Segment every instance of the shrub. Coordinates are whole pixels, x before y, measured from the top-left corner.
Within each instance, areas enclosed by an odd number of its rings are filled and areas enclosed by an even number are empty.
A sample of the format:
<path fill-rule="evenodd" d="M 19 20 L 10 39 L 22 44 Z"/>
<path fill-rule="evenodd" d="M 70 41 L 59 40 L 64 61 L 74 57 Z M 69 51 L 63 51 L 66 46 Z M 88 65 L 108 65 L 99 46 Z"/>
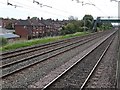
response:
<path fill-rule="evenodd" d="M 8 42 L 8 40 L 6 38 L 0 37 L 0 46 L 6 45 Z"/>

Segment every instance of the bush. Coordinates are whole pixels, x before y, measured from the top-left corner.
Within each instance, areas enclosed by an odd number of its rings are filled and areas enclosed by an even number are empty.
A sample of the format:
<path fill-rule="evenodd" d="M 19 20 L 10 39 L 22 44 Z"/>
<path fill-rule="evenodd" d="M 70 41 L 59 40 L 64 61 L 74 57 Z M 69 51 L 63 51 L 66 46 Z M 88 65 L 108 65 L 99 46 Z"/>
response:
<path fill-rule="evenodd" d="M 0 46 L 6 45 L 8 42 L 8 40 L 6 38 L 0 37 Z"/>

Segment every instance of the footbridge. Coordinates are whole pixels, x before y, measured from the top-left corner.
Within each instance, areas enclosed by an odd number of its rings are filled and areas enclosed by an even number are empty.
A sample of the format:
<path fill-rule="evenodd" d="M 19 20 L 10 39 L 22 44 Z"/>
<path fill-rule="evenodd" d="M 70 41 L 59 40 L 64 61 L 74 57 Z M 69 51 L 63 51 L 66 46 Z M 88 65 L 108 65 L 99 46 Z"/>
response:
<path fill-rule="evenodd" d="M 120 17 L 116 17 L 110 16 L 106 17 L 100 16 L 102 17 L 97 17 L 94 21 L 93 27 L 93 31 L 94 31 L 98 30 L 95 28 L 97 28 L 97 24 L 102 22 L 107 23 L 120 23 Z"/>
<path fill-rule="evenodd" d="M 120 23 L 120 17 L 114 17 L 110 16 L 106 17 L 100 16 L 102 17 L 97 17 L 94 21 L 94 22 L 99 18 L 99 21 L 102 22 L 107 22 L 116 23 Z"/>

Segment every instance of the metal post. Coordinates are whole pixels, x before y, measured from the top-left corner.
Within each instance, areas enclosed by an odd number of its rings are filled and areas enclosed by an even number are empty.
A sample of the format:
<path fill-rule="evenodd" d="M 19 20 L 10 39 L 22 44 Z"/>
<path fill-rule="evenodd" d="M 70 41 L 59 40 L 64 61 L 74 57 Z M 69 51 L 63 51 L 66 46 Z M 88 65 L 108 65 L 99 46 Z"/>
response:
<path fill-rule="evenodd" d="M 118 56 L 117 60 L 118 58 L 117 63 L 117 73 L 116 71 L 117 75 L 117 77 L 116 80 L 117 78 L 116 84 L 116 88 L 119 89 L 120 89 L 120 24 L 118 22 Z M 116 0 L 110 0 L 113 1 L 118 2 L 118 18 L 120 21 L 120 1 Z"/>
<path fill-rule="evenodd" d="M 85 28 L 86 24 L 85 26 L 85 21 L 86 19 L 84 17 L 84 33 L 86 31 Z"/>
<path fill-rule="evenodd" d="M 118 78 L 117 83 L 117 88 L 120 88 L 120 24 L 118 22 L 118 68 L 117 77 L 118 77 L 117 80 Z M 118 19 L 120 19 L 120 1 L 118 1 Z"/>

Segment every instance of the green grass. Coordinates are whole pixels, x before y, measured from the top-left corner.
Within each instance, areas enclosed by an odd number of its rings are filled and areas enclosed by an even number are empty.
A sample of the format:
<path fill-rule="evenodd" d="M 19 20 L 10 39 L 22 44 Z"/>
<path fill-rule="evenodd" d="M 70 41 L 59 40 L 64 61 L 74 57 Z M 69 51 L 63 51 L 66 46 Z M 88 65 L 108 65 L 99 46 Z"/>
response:
<path fill-rule="evenodd" d="M 52 42 L 60 40 L 69 38 L 73 37 L 86 35 L 90 33 L 88 32 L 78 32 L 74 34 L 71 34 L 63 36 L 47 37 L 39 39 L 29 40 L 16 42 L 14 43 L 10 43 L 4 46 L 0 47 L 0 51 L 4 51 L 2 52 L 7 51 L 14 50 L 20 48 L 34 45 L 39 44 L 44 44 L 50 42 Z"/>

